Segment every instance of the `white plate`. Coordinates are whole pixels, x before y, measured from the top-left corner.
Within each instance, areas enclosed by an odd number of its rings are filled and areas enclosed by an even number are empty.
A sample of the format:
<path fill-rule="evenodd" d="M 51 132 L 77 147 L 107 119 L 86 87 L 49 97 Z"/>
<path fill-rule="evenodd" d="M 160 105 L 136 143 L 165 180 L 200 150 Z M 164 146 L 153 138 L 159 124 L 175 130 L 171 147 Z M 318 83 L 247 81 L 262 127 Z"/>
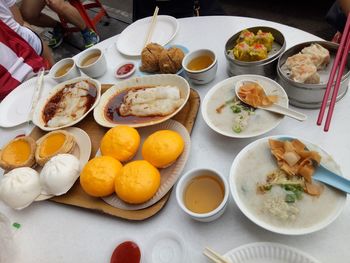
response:
<path fill-rule="evenodd" d="M 224 256 L 229 259 L 230 259 L 232 263 L 321 263 L 319 261 L 302 251 L 288 246 L 275 243 L 265 242 L 258 242 L 244 245 L 236 248 L 228 252 Z"/>
<path fill-rule="evenodd" d="M 277 82 L 265 77 L 257 75 L 240 75 L 226 79 L 218 83 L 212 88 L 208 92 L 203 101 L 201 109 L 203 118 L 209 127 L 218 133 L 233 138 L 247 138 L 261 135 L 275 128 L 282 120 L 284 116 L 280 115 L 260 109 L 256 109 L 254 115 L 250 116 L 247 127 L 241 133 L 235 133 L 232 129 L 235 115 L 228 106 L 223 110 L 228 115 L 224 116 L 224 113 L 217 113 L 216 109 L 227 101 L 235 96 L 235 86 L 238 81 L 245 80 L 252 80 L 258 82 L 266 91 L 267 95 L 278 95 L 278 100 L 277 104 L 288 107 L 288 98 L 286 93 L 282 87 Z"/>
<path fill-rule="evenodd" d="M 119 51 L 123 54 L 129 56 L 140 56 L 145 43 L 147 33 L 151 23 L 152 17 L 148 17 L 143 19 L 138 20 L 130 25 L 119 35 L 116 46 Z M 179 25 L 177 19 L 171 16 L 163 15 L 158 15 L 156 23 L 150 42 L 157 43 L 163 46 L 170 42 L 174 37 L 178 31 Z"/>
<path fill-rule="evenodd" d="M 79 122 L 87 116 L 87 114 L 95 108 L 99 101 L 101 96 L 101 86 L 100 82 L 94 79 L 92 79 L 88 77 L 78 77 L 61 83 L 55 86 L 46 96 L 42 96 L 42 97 L 38 102 L 33 115 L 33 123 L 41 129 L 47 131 L 51 131 L 60 129 L 75 125 L 75 124 Z M 43 110 L 46 104 L 51 98 L 54 95 L 59 91 L 63 89 L 66 85 L 78 82 L 84 80 L 88 80 L 88 81 L 93 83 L 95 86 L 97 90 L 97 96 L 94 103 L 90 108 L 89 110 L 84 113 L 81 117 L 65 125 L 57 127 L 49 127 L 45 126 L 44 119 L 43 121 L 42 114 Z"/>
<path fill-rule="evenodd" d="M 28 121 L 30 111 L 31 103 L 37 81 L 37 77 L 33 77 L 20 85 L 9 94 L 3 100 L 0 104 L 0 127 L 13 127 Z M 40 97 L 46 97 L 49 92 L 57 83 L 52 78 L 48 76 L 44 76 L 43 85 L 41 91 Z"/>
<path fill-rule="evenodd" d="M 70 127 L 65 129 L 63 129 L 73 135 L 75 139 L 76 143 L 76 145 L 72 153 L 75 156 L 79 159 L 80 165 L 81 168 L 85 166 L 85 164 L 89 161 L 91 153 L 91 141 L 89 135 L 83 130 L 79 128 L 75 127 Z M 40 201 L 48 199 L 52 197 L 53 197 L 53 195 L 49 195 L 41 194 L 34 200 L 36 201 Z M 34 168 L 39 174 L 42 169 L 42 167 L 38 165 Z"/>
<path fill-rule="evenodd" d="M 110 88 L 102 95 L 99 103 L 94 110 L 94 118 L 96 122 L 102 126 L 110 128 L 114 127 L 118 125 L 127 125 L 131 127 L 143 127 L 157 124 L 165 121 L 169 119 L 178 113 L 185 105 L 189 97 L 190 93 L 190 87 L 187 81 L 183 78 L 177 75 L 171 74 L 156 74 L 152 75 L 140 77 L 136 77 L 126 80 L 119 82 Z M 125 117 L 126 121 L 120 122 L 114 122 L 109 120 L 105 115 L 105 109 L 111 98 L 115 96 L 115 95 L 132 87 L 144 87 L 161 86 L 165 86 L 169 85 L 178 87 L 180 91 L 180 96 L 184 101 L 182 105 L 172 113 L 166 116 L 159 117 L 154 119 L 144 118 L 144 121 L 136 122 L 128 121 L 128 117 Z"/>
<path fill-rule="evenodd" d="M 277 168 L 277 163 L 270 150 L 268 142 L 268 138 L 277 138 L 287 137 L 294 138 L 293 136 L 283 135 L 262 138 L 251 143 L 247 146 L 236 156 L 231 167 L 229 181 L 231 193 L 239 209 L 252 221 L 256 224 L 266 229 L 280 234 L 293 235 L 301 235 L 317 231 L 327 226 L 337 218 L 345 206 L 347 195 L 344 193 L 327 186 L 319 197 L 312 197 L 304 192 L 301 200 L 296 201 L 295 205 L 300 209 L 300 213 L 297 215 L 295 220 L 287 221 L 280 220 L 263 212 L 262 208 L 264 205 L 261 195 L 256 193 L 257 184 L 265 181 L 266 175 Z M 297 138 L 306 145 L 308 149 L 317 151 L 321 156 L 321 160 L 322 164 L 335 173 L 341 174 L 339 166 L 331 157 L 328 153 L 321 148 L 303 139 Z M 251 196 L 257 197 L 257 201 L 252 200 Z"/>
<path fill-rule="evenodd" d="M 167 120 L 169 121 L 150 127 L 137 129 L 141 137 L 141 141 L 140 145 L 143 145 L 144 140 L 150 135 L 155 132 L 159 130 L 167 129 L 175 131 L 179 133 L 183 139 L 185 143 L 184 151 L 176 161 L 170 166 L 166 168 L 159 169 L 161 176 L 161 183 L 159 188 L 155 195 L 148 201 L 144 203 L 135 205 L 125 203 L 115 194 L 101 199 L 105 200 L 104 201 L 114 207 L 119 208 L 125 210 L 138 210 L 143 209 L 152 205 L 159 201 L 171 188 L 175 183 L 180 176 L 183 169 L 189 156 L 190 150 L 190 136 L 187 130 L 183 125 L 176 121 L 172 120 Z M 140 147 L 136 155 L 132 160 L 142 160 L 142 152 L 141 154 L 142 147 Z"/>

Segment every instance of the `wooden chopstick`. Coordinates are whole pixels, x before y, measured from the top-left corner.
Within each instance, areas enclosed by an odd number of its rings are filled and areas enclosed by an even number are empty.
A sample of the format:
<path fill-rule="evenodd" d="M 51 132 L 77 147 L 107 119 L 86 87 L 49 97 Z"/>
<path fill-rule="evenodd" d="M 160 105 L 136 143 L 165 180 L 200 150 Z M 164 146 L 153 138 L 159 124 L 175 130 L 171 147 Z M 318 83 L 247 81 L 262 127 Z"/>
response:
<path fill-rule="evenodd" d="M 157 17 L 159 10 L 158 6 L 156 6 L 151 22 L 146 38 L 145 42 L 144 47 L 149 43 L 153 34 L 154 29 L 156 24 Z"/>
<path fill-rule="evenodd" d="M 347 20 L 342 36 L 341 40 L 331 71 L 322 103 L 318 117 L 317 125 L 321 125 L 325 112 L 327 106 L 328 100 L 334 81 L 335 76 L 337 73 L 337 78 L 336 82 L 334 86 L 332 97 L 330 105 L 328 112 L 325 126 L 324 131 L 328 131 L 329 129 L 331 118 L 334 110 L 336 99 L 339 89 L 340 84 L 349 50 L 346 46 L 349 46 L 349 42 L 350 20 L 350 14 L 348 14 Z M 339 67 L 339 63 L 341 59 L 340 69 Z"/>
<path fill-rule="evenodd" d="M 205 251 L 203 251 L 203 254 L 215 263 L 223 263 L 223 262 L 219 260 L 211 254 L 209 252 Z"/>
<path fill-rule="evenodd" d="M 209 258 L 213 260 L 214 262 L 219 263 L 230 263 L 232 262 L 228 260 L 218 253 L 212 249 L 208 247 L 205 247 L 203 254 L 207 256 Z"/>

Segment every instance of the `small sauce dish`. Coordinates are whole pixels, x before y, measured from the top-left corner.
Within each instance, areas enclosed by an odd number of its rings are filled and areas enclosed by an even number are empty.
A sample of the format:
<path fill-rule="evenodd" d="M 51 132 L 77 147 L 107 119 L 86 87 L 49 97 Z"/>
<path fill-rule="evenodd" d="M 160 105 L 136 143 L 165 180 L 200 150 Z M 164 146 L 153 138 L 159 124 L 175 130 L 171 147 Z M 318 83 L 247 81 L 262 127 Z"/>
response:
<path fill-rule="evenodd" d="M 136 66 L 134 62 L 129 61 L 119 64 L 116 68 L 115 73 L 115 77 L 119 79 L 122 79 L 130 77 L 135 71 L 136 70 Z"/>
<path fill-rule="evenodd" d="M 197 84 L 205 84 L 211 82 L 215 78 L 218 66 L 216 54 L 212 51 L 208 49 L 201 49 L 190 52 L 184 58 L 182 62 L 182 66 L 187 76 L 191 81 L 192 83 Z"/>
<path fill-rule="evenodd" d="M 197 221 L 206 222 L 210 222 L 220 217 L 224 212 L 228 203 L 229 187 L 225 177 L 216 171 L 215 170 L 202 168 L 204 169 L 195 169 L 188 172 L 182 176 L 177 185 L 176 190 L 176 197 L 178 204 L 184 212 Z"/>

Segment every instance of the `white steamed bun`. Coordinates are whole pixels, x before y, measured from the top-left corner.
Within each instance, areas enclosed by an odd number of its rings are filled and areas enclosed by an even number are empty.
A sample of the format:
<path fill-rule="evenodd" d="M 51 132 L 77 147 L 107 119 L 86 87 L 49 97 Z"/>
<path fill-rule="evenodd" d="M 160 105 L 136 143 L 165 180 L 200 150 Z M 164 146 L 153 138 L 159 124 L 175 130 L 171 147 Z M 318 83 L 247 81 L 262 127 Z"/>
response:
<path fill-rule="evenodd" d="M 0 199 L 9 206 L 15 209 L 20 209 L 24 208 L 28 206 L 40 195 L 41 189 L 39 175 L 34 169 L 27 167 L 20 167 L 12 170 L 6 174 L 4 176 L 0 182 Z"/>
<path fill-rule="evenodd" d="M 68 154 L 58 154 L 49 160 L 44 166 L 40 174 L 40 181 L 42 189 L 41 192 L 42 194 L 51 195 L 61 195 L 66 193 L 73 185 L 79 176 L 80 172 L 80 164 L 78 159 L 74 155 Z"/>

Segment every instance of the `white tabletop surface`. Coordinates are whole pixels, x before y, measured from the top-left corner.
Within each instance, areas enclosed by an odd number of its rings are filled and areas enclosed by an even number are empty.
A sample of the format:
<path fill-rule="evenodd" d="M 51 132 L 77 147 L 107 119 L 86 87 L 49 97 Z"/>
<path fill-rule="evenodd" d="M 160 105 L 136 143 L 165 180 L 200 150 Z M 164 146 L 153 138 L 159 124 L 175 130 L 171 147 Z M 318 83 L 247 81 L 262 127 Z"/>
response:
<path fill-rule="evenodd" d="M 285 236 L 269 232 L 255 225 L 240 212 L 231 197 L 226 211 L 220 219 L 210 223 L 196 222 L 183 213 L 178 206 L 173 192 L 167 205 L 155 216 L 142 222 L 132 222 L 48 201 L 38 202 L 21 211 L 15 211 L 0 202 L 0 212 L 6 215 L 11 221 L 21 223 L 21 228 L 15 231 L 15 262 L 108 262 L 115 247 L 121 239 L 134 239 L 145 249 L 156 234 L 167 230 L 176 232 L 185 242 L 188 253 L 188 262 L 209 262 L 202 254 L 203 247 L 209 246 L 222 253 L 241 245 L 253 242 L 265 241 L 276 242 L 299 248 L 323 262 L 349 262 L 350 254 L 350 229 L 349 224 L 350 208 L 347 204 L 341 215 L 330 225 L 321 231 L 303 236 Z M 249 18 L 224 16 L 226 17 L 204 17 L 179 19 L 180 27 L 178 34 L 171 43 L 182 44 L 190 50 L 205 48 L 213 49 L 218 57 L 219 65 L 217 75 L 213 82 L 202 86 L 193 86 L 203 99 L 208 90 L 220 81 L 228 77 L 226 71 L 227 63 L 224 56 L 224 46 L 229 37 L 244 28 L 261 25 L 274 27 L 284 34 L 288 48 L 298 43 L 320 39 L 303 31 L 276 23 Z M 302 124 L 286 117 L 278 127 L 266 135 L 287 134 L 303 137 L 319 145 L 328 151 L 340 165 L 345 176 L 350 176 L 350 142 L 349 138 L 350 126 L 349 116 L 350 112 L 350 97 L 348 93 L 336 106 L 330 131 L 326 134 L 316 123 L 318 110 L 300 110 L 308 115 L 308 120 Z M 210 129 L 204 122 L 199 111 L 192 135 L 192 146 L 191 153 L 184 172 L 196 167 L 209 167 L 217 170 L 228 177 L 232 161 L 240 150 L 255 139 L 232 139 L 221 136 Z M 96 46 L 106 50 L 108 62 L 108 72 L 99 79 L 102 83 L 115 83 L 114 70 L 117 64 L 130 58 L 123 57 L 116 49 L 117 35 L 100 43 Z M 21 133 L 23 126 L 10 129 L 0 129 L 0 147 L 16 134 Z"/>

